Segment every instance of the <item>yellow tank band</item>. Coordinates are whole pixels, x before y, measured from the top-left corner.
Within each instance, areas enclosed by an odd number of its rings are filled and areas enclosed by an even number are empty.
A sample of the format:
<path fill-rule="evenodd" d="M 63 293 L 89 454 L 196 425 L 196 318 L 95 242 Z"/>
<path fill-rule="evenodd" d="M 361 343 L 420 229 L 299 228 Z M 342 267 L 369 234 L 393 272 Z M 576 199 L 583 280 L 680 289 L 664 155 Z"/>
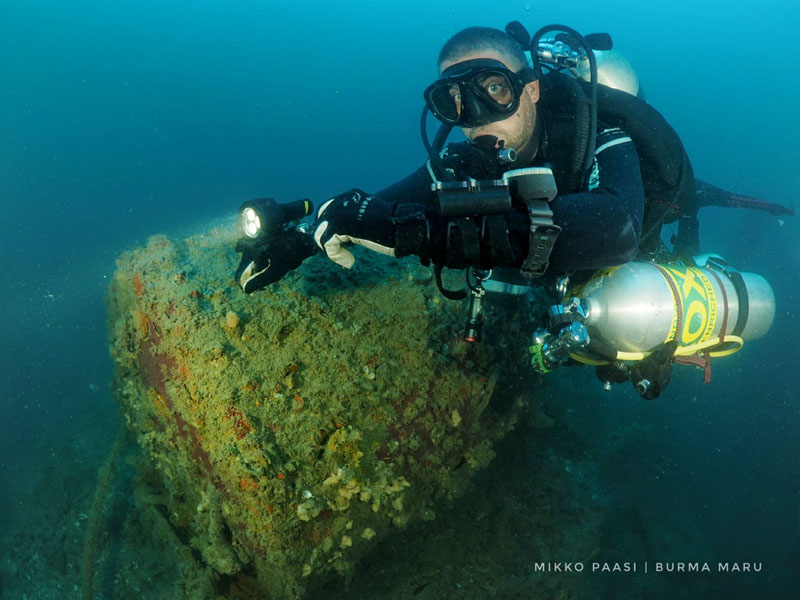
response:
<path fill-rule="evenodd" d="M 701 343 L 694 344 L 689 346 L 678 347 L 675 353 L 678 356 L 691 356 L 709 349 L 709 355 L 714 358 L 728 356 L 740 350 L 743 346 L 743 341 L 739 336 L 726 335 L 724 339 L 714 338 Z M 631 362 L 636 362 L 642 360 L 651 354 L 650 352 L 643 353 L 635 352 L 617 352 L 616 360 Z M 569 356 L 580 363 L 591 365 L 602 365 L 609 364 L 608 361 L 596 359 L 590 357 L 582 354 L 574 353 Z"/>
<path fill-rule="evenodd" d="M 673 291 L 678 293 L 678 302 L 675 302 L 676 318 L 673 322 L 673 326 L 666 341 L 677 339 L 680 347 L 686 347 L 710 341 L 717 321 L 717 302 L 716 293 L 711 279 L 699 268 L 673 265 L 657 265 L 661 273 L 668 281 Z M 676 332 L 678 319 L 677 315 L 678 311 L 682 311 L 681 332 Z"/>

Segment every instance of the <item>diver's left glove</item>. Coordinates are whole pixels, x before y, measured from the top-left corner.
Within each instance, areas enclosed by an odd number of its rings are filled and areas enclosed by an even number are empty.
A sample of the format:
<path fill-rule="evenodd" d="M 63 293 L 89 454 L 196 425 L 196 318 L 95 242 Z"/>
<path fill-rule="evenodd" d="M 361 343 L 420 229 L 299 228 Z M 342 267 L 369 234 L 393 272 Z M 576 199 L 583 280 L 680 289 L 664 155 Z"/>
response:
<path fill-rule="evenodd" d="M 242 253 L 242 258 L 235 274 L 236 281 L 246 294 L 263 288 L 281 279 L 289 272 L 299 267 L 302 262 L 316 252 L 314 241 L 309 233 L 296 229 L 280 230 L 267 242 L 254 244 L 244 240 L 238 240 L 235 251 Z"/>
<path fill-rule="evenodd" d="M 313 228 L 313 236 L 316 243 L 331 260 L 343 267 L 351 269 L 355 261 L 354 255 L 343 245 L 351 243 L 395 258 L 415 253 L 424 259 L 428 247 L 426 218 L 422 206 L 414 204 L 393 204 L 385 202 L 358 189 L 354 189 L 329 199 L 319 208 Z"/>

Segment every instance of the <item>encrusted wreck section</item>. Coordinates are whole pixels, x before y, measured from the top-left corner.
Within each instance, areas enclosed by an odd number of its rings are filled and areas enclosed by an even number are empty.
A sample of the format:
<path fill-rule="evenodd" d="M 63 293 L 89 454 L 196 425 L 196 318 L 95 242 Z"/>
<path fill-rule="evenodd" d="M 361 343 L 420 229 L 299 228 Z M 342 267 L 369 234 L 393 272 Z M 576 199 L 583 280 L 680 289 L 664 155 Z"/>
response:
<path fill-rule="evenodd" d="M 530 384 L 525 366 L 525 317 L 490 309 L 485 327 L 492 334 L 479 345 L 460 342 L 465 316 L 462 304 L 441 299 L 428 271 L 410 261 L 394 261 L 366 252 L 359 253 L 356 270 L 347 272 L 317 256 L 271 288 L 246 297 L 231 281 L 237 257 L 229 231 L 214 230 L 179 242 L 160 235 L 121 257 L 109 291 L 110 349 L 116 364 L 115 392 L 126 421 L 148 460 L 141 465 L 136 499 L 153 507 L 196 562 L 187 572 L 204 573 L 205 581 L 185 584 L 189 597 L 194 584 L 220 595 L 300 598 L 335 573 L 345 573 L 381 539 L 416 519 L 434 519 L 441 502 L 461 494 L 474 473 L 493 458 L 492 444 L 513 428 Z"/>

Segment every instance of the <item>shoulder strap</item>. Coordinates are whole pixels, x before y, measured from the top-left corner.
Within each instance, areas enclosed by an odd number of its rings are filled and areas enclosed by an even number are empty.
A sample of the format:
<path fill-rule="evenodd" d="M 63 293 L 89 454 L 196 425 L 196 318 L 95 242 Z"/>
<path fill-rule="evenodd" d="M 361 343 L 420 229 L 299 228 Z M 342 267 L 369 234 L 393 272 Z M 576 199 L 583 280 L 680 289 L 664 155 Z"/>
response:
<path fill-rule="evenodd" d="M 591 137 L 591 103 L 586 87 L 581 85 L 574 77 L 555 71 L 546 74 L 540 79 L 541 95 L 539 106 L 544 129 L 544 138 L 541 158 L 551 163 L 558 188 L 561 193 L 573 193 L 582 190 L 588 175 L 584 168 L 587 155 L 594 152 L 594 148 L 589 148 Z"/>
<path fill-rule="evenodd" d="M 646 200 L 641 247 L 658 246 L 661 225 L 680 219 L 694 219 L 698 210 L 695 200 L 694 177 L 692 167 L 679 136 L 659 112 L 641 99 L 622 91 L 598 85 L 598 106 L 599 120 L 608 126 L 619 127 L 631 136 L 639 156 Z"/>

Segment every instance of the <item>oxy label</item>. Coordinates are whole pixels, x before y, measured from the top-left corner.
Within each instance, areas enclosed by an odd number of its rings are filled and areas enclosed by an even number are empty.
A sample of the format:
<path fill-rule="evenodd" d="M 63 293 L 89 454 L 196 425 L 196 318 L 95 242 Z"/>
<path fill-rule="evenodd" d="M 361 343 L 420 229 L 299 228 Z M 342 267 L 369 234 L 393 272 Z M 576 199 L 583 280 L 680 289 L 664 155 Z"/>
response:
<path fill-rule="evenodd" d="M 706 342 L 711 338 L 717 319 L 717 306 L 716 293 L 711 281 L 700 269 L 693 267 L 668 266 L 664 265 L 663 269 L 675 285 L 677 290 L 683 312 L 683 325 L 678 340 L 681 347 Z M 670 340 L 675 338 L 678 320 L 676 311 L 668 338 Z"/>

